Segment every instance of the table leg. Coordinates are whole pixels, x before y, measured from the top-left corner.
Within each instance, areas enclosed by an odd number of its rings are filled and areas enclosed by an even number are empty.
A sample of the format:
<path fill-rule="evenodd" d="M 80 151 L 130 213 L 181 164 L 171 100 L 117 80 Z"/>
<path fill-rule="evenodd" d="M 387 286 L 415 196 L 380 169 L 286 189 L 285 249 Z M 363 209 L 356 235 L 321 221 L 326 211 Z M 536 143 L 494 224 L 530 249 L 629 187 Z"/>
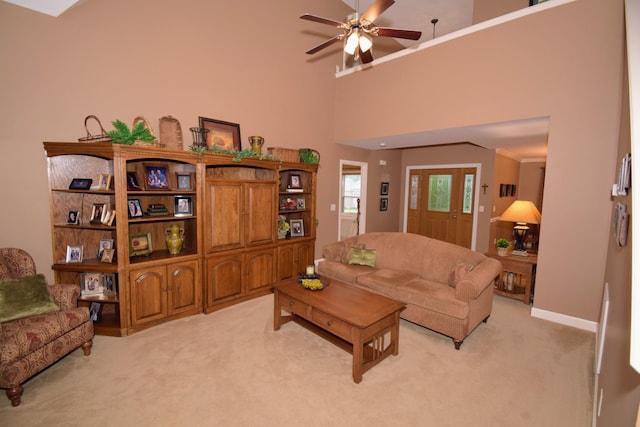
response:
<path fill-rule="evenodd" d="M 279 300 L 279 293 L 277 289 L 274 289 L 274 315 L 273 319 L 274 323 L 274 330 L 279 330 L 281 325 L 281 310 Z"/>
<path fill-rule="evenodd" d="M 396 312 L 394 316 L 395 317 L 394 324 L 391 330 L 391 336 L 392 354 L 396 357 L 399 353 L 399 329 L 400 313 Z"/>
<path fill-rule="evenodd" d="M 360 383 L 362 380 L 363 372 L 363 344 L 361 334 L 359 330 L 354 334 L 356 335 L 353 344 L 352 352 L 353 354 L 353 365 L 352 372 L 353 378 L 355 383 Z"/>

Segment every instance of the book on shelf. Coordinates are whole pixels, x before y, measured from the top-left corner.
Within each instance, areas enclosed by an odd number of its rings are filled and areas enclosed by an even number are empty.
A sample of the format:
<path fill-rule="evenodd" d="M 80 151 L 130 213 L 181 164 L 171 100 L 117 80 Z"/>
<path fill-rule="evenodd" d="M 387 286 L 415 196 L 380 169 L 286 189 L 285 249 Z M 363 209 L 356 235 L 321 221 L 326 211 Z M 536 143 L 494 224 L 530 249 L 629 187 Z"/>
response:
<path fill-rule="evenodd" d="M 302 193 L 304 190 L 301 188 L 287 188 L 286 190 L 287 192 L 296 193 Z"/>

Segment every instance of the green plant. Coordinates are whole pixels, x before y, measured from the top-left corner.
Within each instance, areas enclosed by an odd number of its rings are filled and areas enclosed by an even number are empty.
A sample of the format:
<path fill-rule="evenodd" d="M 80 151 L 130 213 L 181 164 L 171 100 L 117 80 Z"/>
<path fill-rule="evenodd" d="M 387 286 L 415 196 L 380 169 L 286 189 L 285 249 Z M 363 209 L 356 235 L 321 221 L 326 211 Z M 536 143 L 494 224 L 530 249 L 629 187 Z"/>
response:
<path fill-rule="evenodd" d="M 197 153 L 201 153 L 212 152 L 210 153 L 229 155 L 233 156 L 232 161 L 235 162 L 239 162 L 245 158 L 254 158 L 260 160 L 274 160 L 276 159 L 273 155 L 269 154 L 259 154 L 254 151 L 250 148 L 238 151 L 229 149 L 222 148 L 219 146 L 215 145 L 210 148 L 192 145 L 188 147 L 192 151 Z"/>
<path fill-rule="evenodd" d="M 116 120 L 112 122 L 115 130 L 106 132 L 112 138 L 114 143 L 129 145 L 133 144 L 137 140 L 150 143 L 155 142 L 156 140 L 155 136 L 151 134 L 150 130 L 145 127 L 145 123 L 142 121 L 137 122 L 134 126 L 133 130 L 130 130 L 126 124 L 120 120 Z"/>
<path fill-rule="evenodd" d="M 301 162 L 304 163 L 313 164 L 317 164 L 319 163 L 319 159 L 318 155 L 316 155 L 314 151 L 310 149 L 300 149 L 299 153 Z"/>
<path fill-rule="evenodd" d="M 278 218 L 278 232 L 283 234 L 288 232 L 290 228 L 290 226 L 285 217 L 280 215 Z"/>
<path fill-rule="evenodd" d="M 507 248 L 510 246 L 510 242 L 506 239 L 505 238 L 501 238 L 496 241 L 496 246 L 500 248 Z"/>

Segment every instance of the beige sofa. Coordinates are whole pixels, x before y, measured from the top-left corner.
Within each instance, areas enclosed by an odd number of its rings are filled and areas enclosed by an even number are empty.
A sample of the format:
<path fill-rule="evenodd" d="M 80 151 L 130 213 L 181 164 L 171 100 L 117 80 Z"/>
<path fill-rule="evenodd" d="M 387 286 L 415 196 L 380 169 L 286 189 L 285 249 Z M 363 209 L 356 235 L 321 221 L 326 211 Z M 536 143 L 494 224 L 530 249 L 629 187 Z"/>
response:
<path fill-rule="evenodd" d="M 502 267 L 499 261 L 487 257 L 482 254 L 456 245 L 414 234 L 395 232 L 375 232 L 352 237 L 346 240 L 328 244 L 323 249 L 323 259 L 319 261 L 317 270 L 320 275 L 368 289 L 406 303 L 408 307 L 401 313 L 401 317 L 452 338 L 455 348 L 459 349 L 464 339 L 482 322 L 486 322 L 491 313 L 495 277 L 499 275 Z M 365 256 L 372 256 L 375 249 L 375 267 L 349 263 L 356 262 L 372 264 Z M 365 253 L 361 251 L 364 244 Z"/>

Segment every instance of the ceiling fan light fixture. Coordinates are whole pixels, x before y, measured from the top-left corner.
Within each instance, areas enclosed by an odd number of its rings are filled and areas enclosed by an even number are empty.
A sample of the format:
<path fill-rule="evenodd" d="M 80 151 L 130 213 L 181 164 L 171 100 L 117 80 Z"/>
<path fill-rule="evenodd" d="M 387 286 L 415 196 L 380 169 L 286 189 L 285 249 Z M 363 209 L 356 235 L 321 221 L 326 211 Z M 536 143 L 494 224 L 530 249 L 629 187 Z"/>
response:
<path fill-rule="evenodd" d="M 359 32 L 357 28 L 356 27 L 349 35 L 345 44 L 344 51 L 349 54 L 352 55 L 354 54 L 357 47 L 358 47 L 359 41 Z"/>
<path fill-rule="evenodd" d="M 359 37 L 359 44 L 361 52 L 365 52 L 372 48 L 372 39 L 368 35 L 364 34 Z"/>

